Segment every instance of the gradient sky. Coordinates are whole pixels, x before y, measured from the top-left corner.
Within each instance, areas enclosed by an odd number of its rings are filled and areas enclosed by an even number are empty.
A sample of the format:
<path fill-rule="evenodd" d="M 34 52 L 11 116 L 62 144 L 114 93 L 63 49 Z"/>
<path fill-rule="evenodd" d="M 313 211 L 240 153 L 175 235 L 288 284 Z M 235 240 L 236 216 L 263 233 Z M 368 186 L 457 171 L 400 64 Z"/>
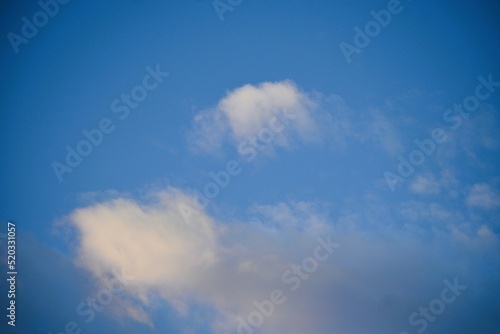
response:
<path fill-rule="evenodd" d="M 6 233 L 6 221 L 15 221 L 18 229 L 18 316 L 16 329 L 7 328 L 2 312 L 0 328 L 7 333 L 61 333 L 68 322 L 75 321 L 84 333 L 237 333 L 238 321 L 256 310 L 253 302 L 268 299 L 275 288 L 286 292 L 286 299 L 253 333 L 419 333 L 423 326 L 409 323 L 410 316 L 441 296 L 442 289 L 456 278 L 468 288 L 422 331 L 428 333 L 499 333 L 500 217 L 499 131 L 500 85 L 484 87 L 484 81 L 500 82 L 499 7 L 495 1 L 466 2 L 401 0 L 399 13 L 348 62 L 339 45 L 343 42 L 355 45 L 355 26 L 363 29 L 373 18 L 369 12 L 387 10 L 389 1 L 279 1 L 245 0 L 220 16 L 210 0 L 71 2 L 59 5 L 58 12 L 26 43 L 13 48 L 8 33 L 21 34 L 25 16 L 30 22 L 41 7 L 37 2 L 11 2 L 0 5 L 1 56 L 0 151 L 2 158 L 0 182 L 0 233 Z M 289 268 L 312 255 L 320 237 L 341 244 L 294 292 L 282 278 Z M 97 128 L 108 118 L 113 127 L 72 172 L 63 174 L 60 181 L 53 168 L 54 162 L 66 164 L 67 145 L 74 150 L 87 132 Z M 106 288 L 112 273 L 124 270 L 134 277 L 91 322 L 77 312 L 79 305 Z M 435 128 L 445 137 L 415 170 L 392 188 L 386 179 L 387 171 L 398 175 L 398 164 L 418 148 L 416 141 L 429 141 Z M 166 73 L 125 118 L 121 94 L 130 94 L 155 69 Z M 206 206 L 193 208 L 193 203 L 229 162 L 234 173 Z M 262 149 L 248 153 L 251 138 L 268 131 L 276 115 L 283 126 Z M 452 109 L 478 91 L 490 94 L 466 117 Z M 6 276 L 5 239 L 1 239 L 2 277 Z M 1 283 L 0 300 L 4 310 L 6 285 Z"/>

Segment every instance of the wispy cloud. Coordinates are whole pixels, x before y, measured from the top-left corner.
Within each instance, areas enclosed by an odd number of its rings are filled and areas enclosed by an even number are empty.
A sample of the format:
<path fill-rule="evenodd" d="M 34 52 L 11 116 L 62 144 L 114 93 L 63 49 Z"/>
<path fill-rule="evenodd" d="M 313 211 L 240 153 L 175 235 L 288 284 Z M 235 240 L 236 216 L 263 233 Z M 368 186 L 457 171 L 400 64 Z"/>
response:
<path fill-rule="evenodd" d="M 468 195 L 467 200 L 467 204 L 472 207 L 483 209 L 492 209 L 500 207 L 500 194 L 494 188 L 487 184 L 483 183 L 478 183 L 473 186 Z"/>
<path fill-rule="evenodd" d="M 440 186 L 437 180 L 435 180 L 433 176 L 426 176 L 420 175 L 415 178 L 415 180 L 411 183 L 410 188 L 410 190 L 415 193 L 420 194 L 436 194 L 440 192 Z"/>
<path fill-rule="evenodd" d="M 372 110 L 367 114 L 368 119 L 365 123 L 365 130 L 360 134 L 362 141 L 366 141 L 371 142 L 382 149 L 386 154 L 393 156 L 399 153 L 402 149 L 401 138 L 394 121 L 390 119 L 379 110 Z"/>

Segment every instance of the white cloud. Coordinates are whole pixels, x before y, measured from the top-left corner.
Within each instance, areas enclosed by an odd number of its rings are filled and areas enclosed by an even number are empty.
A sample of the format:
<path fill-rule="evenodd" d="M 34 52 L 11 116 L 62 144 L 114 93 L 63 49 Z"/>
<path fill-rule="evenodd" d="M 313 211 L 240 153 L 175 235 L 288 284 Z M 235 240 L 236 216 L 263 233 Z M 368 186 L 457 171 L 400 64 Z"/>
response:
<path fill-rule="evenodd" d="M 298 231 L 306 232 L 307 231 L 314 231 L 317 233 L 325 232 L 328 228 L 325 222 L 325 219 L 317 206 L 309 202 L 300 201 L 298 202 L 286 203 L 282 202 L 272 205 L 256 205 L 254 209 L 255 213 L 262 216 L 263 221 L 273 222 L 279 230 L 292 228 Z"/>
<path fill-rule="evenodd" d="M 310 136 L 316 127 L 308 112 L 314 108 L 315 104 L 306 94 L 301 92 L 292 82 L 288 81 L 273 83 L 266 82 L 256 86 L 250 85 L 246 85 L 231 92 L 219 102 L 219 108 L 227 117 L 235 139 L 240 140 L 257 135 L 258 131 L 267 125 L 276 112 L 283 111 L 293 116 L 295 122 L 292 126 L 304 137 Z"/>
<path fill-rule="evenodd" d="M 482 209 L 492 209 L 496 208 L 500 206 L 500 196 L 497 191 L 493 189 L 490 185 L 483 183 L 478 183 L 473 186 L 468 195 L 467 200 L 468 205 L 472 207 L 476 207 Z"/>
<path fill-rule="evenodd" d="M 350 131 L 349 123 L 345 117 L 344 104 L 341 98 L 337 96 L 324 97 L 320 94 L 306 93 L 299 89 L 293 82 L 288 80 L 279 82 L 265 82 L 255 85 L 248 84 L 228 92 L 218 103 L 216 107 L 202 111 L 194 117 L 192 130 L 188 134 L 188 141 L 191 148 L 197 152 L 215 153 L 226 143 L 237 148 L 241 145 L 250 144 L 254 146 L 267 144 L 272 141 L 272 147 L 291 147 L 294 142 L 302 143 L 321 142 L 328 138 L 332 140 L 334 144 L 342 145 Z"/>
<path fill-rule="evenodd" d="M 335 233 L 332 222 L 322 207 L 313 203 L 301 201 L 271 205 L 254 205 L 250 210 L 258 217 L 245 222 L 219 222 L 202 210 L 187 216 L 182 208 L 191 204 L 193 199 L 189 193 L 172 188 L 147 194 L 148 202 L 117 198 L 75 210 L 69 217 L 69 221 L 78 230 L 78 263 L 99 278 L 103 278 L 115 268 L 122 268 L 135 277 L 127 287 L 128 298 L 124 304 L 124 314 L 147 325 L 153 323 L 147 312 L 157 305 L 157 300 L 167 301 L 177 312 L 179 317 L 191 317 L 194 306 L 207 308 L 206 326 L 211 326 L 214 332 L 236 333 L 237 317 L 246 318 L 255 308 L 253 302 L 268 299 L 271 290 L 282 289 L 288 300 L 282 305 L 276 306 L 276 312 L 259 329 L 262 334 L 279 332 L 304 333 L 347 332 L 351 333 L 382 332 L 397 332 L 408 327 L 407 317 L 425 300 L 430 300 L 436 296 L 427 288 L 458 275 L 464 280 L 481 279 L 473 277 L 480 258 L 498 248 L 497 236 L 487 228 L 469 233 L 458 226 L 453 229 L 463 237 L 458 239 L 451 235 L 438 234 L 435 242 L 424 241 L 404 232 L 398 233 L 381 224 L 379 229 L 354 226 L 347 231 Z M 319 236 L 325 238 L 329 235 L 342 246 L 302 283 L 300 289 L 292 292 L 282 280 L 282 275 L 294 263 L 301 264 L 304 258 L 313 254 Z M 468 253 L 467 257 L 456 263 L 450 260 L 447 250 L 453 243 L 456 248 Z M 428 215 L 449 221 L 452 217 L 440 207 L 430 206 Z M 481 241 L 486 234 L 491 238 L 490 246 L 484 245 Z M 456 320 L 462 316 L 459 312 L 447 315 Z M 360 313 L 365 321 L 359 322 Z"/>
<path fill-rule="evenodd" d="M 275 249 L 271 227 L 282 224 L 280 232 L 292 237 L 293 231 L 309 234 L 311 239 L 322 224 L 320 217 L 313 217 L 298 227 L 299 222 L 292 212 L 307 216 L 308 203 L 298 203 L 291 206 L 281 204 L 274 208 L 269 206 L 258 207 L 270 221 L 247 227 L 238 223 L 230 227 L 214 221 L 205 213 L 197 210 L 188 215 L 183 210 L 193 202 L 193 197 L 172 188 L 147 196 L 155 200 L 148 204 L 120 198 L 73 211 L 69 219 L 79 232 L 78 263 L 103 280 L 114 268 L 123 268 L 135 278 L 126 287 L 138 303 L 136 307 L 125 301 L 124 311 L 132 318 L 151 325 L 151 320 L 145 316 L 142 306 L 152 306 L 155 294 L 166 300 L 183 316 L 189 315 L 190 304 L 194 301 L 211 305 L 216 308 L 222 318 L 219 326 L 235 326 L 234 319 L 249 313 L 253 299 L 272 291 L 272 283 L 280 281 L 280 274 L 289 266 L 284 253 Z M 293 219 L 293 226 L 285 224 L 287 218 Z M 299 242 L 293 246 L 303 249 L 304 245 Z M 265 230 L 270 232 L 267 236 L 260 233 Z M 284 249 L 291 248 L 289 243 Z M 260 283 L 254 287 L 255 282 Z"/>
<path fill-rule="evenodd" d="M 429 221 L 450 222 L 453 224 L 457 223 L 457 219 L 461 216 L 459 213 L 451 211 L 441 205 L 437 203 L 429 203 L 418 201 L 411 200 L 402 203 L 399 207 L 399 211 L 402 216 L 410 221 L 417 221 L 420 223 L 427 220 Z M 459 221 L 463 220 L 461 217 Z"/>
<path fill-rule="evenodd" d="M 411 183 L 410 188 L 410 190 L 415 193 L 420 194 L 436 194 L 440 192 L 440 186 L 438 182 L 431 176 L 424 176 L 420 175 L 415 178 L 415 180 Z"/>

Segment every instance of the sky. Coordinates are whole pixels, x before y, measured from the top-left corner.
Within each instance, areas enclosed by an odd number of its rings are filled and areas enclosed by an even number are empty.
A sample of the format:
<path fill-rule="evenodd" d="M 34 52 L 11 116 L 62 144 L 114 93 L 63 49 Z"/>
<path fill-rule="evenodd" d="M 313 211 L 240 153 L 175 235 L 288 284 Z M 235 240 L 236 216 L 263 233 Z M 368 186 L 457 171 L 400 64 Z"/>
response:
<path fill-rule="evenodd" d="M 472 2 L 407 0 L 375 1 L 274 1 L 252 0 L 91 1 L 45 0 L 7 2 L 0 6 L 1 57 L 0 146 L 0 275 L 1 333 L 118 333 L 245 334 L 500 333 L 500 175 L 499 171 L 500 49 L 499 5 L 494 0 Z M 9 297 L 7 234 L 13 223 L 15 227 L 16 263 L 15 297 Z M 14 327 L 6 313 L 13 299 L 16 307 Z"/>

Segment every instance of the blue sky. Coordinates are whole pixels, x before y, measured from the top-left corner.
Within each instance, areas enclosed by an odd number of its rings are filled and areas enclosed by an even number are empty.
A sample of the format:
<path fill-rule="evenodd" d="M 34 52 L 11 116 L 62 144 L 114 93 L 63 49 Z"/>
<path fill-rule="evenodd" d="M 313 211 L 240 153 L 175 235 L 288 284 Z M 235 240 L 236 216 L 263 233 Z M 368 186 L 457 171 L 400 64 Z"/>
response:
<path fill-rule="evenodd" d="M 84 333 L 389 333 L 492 333 L 498 331 L 500 176 L 498 172 L 500 87 L 498 4 L 491 0 L 472 3 L 415 1 L 249 1 L 167 1 L 57 2 L 58 10 L 29 38 L 23 36 L 23 26 L 43 9 L 38 2 L 2 4 L 0 27 L 4 39 L 0 46 L 4 98 L 0 103 L 0 151 L 2 155 L 0 217 L 6 234 L 8 220 L 16 222 L 18 238 L 17 327 L 0 324 L 9 333 L 59 333 L 73 320 Z M 275 289 L 283 292 L 286 300 L 254 327 L 250 315 Z M 374 18 L 370 11 L 390 13 L 391 21 L 377 29 L 363 48 L 356 44 L 356 26 L 363 30 Z M 98 293 L 112 298 L 89 323 L 77 308 Z M 440 292 L 456 279 L 467 288 L 448 304 Z M 340 246 L 322 262 L 313 254 L 329 238 Z M 303 265 L 315 261 L 307 280 L 288 272 L 293 264 Z M 110 287 L 110 278 L 123 271 L 132 278 L 117 292 Z M 75 167 L 67 166 L 67 148 L 77 151 L 90 150 Z M 418 308 L 445 305 L 444 311 L 425 317 Z M 359 52 L 346 57 L 340 43 L 356 46 Z M 7 305 L 5 284 L 1 284 L 2 308 Z M 6 257 L 2 247 L 2 272 L 6 272 Z M 83 132 L 93 133 L 95 144 L 90 143 Z M 292 276 L 302 284 L 295 291 Z M 72 172 L 57 172 L 55 165 Z M 453 107 L 465 103 L 461 111 Z"/>

